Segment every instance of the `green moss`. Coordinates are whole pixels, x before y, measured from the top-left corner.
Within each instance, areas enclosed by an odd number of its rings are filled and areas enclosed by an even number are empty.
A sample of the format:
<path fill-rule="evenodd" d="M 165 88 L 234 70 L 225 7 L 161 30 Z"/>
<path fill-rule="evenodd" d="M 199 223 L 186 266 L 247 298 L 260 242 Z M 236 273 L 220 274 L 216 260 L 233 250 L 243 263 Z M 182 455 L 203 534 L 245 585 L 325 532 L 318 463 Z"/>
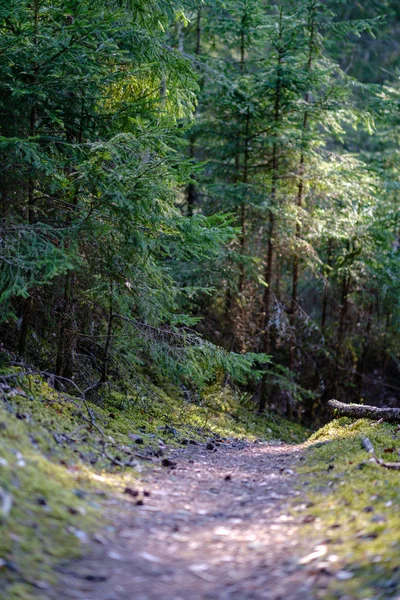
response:
<path fill-rule="evenodd" d="M 115 420 L 108 425 L 111 435 L 127 434 L 134 427 L 145 430 L 147 434 L 153 434 L 175 446 L 184 437 L 200 441 L 212 434 L 224 437 L 243 437 L 252 438 L 261 437 L 266 439 L 279 438 L 293 443 L 303 441 L 309 432 L 306 428 L 273 414 L 256 415 L 253 407 L 246 406 L 245 400 L 230 388 L 217 385 L 211 386 L 204 391 L 201 398 L 194 402 L 189 402 L 183 398 L 176 388 L 169 387 L 168 392 L 149 383 L 148 385 L 149 397 L 136 399 L 114 392 L 107 400 L 107 406 L 116 408 Z"/>
<path fill-rule="evenodd" d="M 322 539 L 326 539 L 331 553 L 338 556 L 338 566 L 353 576 L 343 581 L 335 577 L 329 590 L 321 592 L 320 597 L 326 599 L 345 597 L 349 599 L 380 599 L 398 597 L 400 590 L 400 475 L 398 471 L 388 470 L 370 461 L 370 456 L 362 446 L 361 437 L 366 436 L 371 440 L 377 456 L 389 461 L 399 460 L 400 438 L 397 426 L 384 423 L 375 423 L 368 420 L 360 420 L 353 423 L 350 419 L 341 418 L 328 424 L 310 438 L 307 463 L 303 470 L 304 481 L 308 486 L 311 505 L 308 512 L 316 518 L 314 524 Z"/>
<path fill-rule="evenodd" d="M 306 430 L 274 415 L 258 416 L 244 405 L 243 399 L 228 388 L 210 387 L 197 402 L 187 402 L 176 388 L 169 386 L 166 391 L 147 382 L 147 395 L 140 395 L 133 388 L 131 394 L 105 393 L 101 405 L 88 403 L 54 390 L 40 376 L 22 376 L 5 380 L 8 385 L 0 399 L 0 487 L 13 496 L 13 505 L 10 514 L 0 522 L 0 574 L 0 585 L 4 600 L 23 600 L 44 595 L 40 590 L 55 579 L 55 567 L 62 561 L 79 555 L 82 550 L 81 538 L 94 529 L 101 509 L 96 489 L 119 495 L 136 475 L 135 470 L 119 468 L 109 457 L 124 462 L 137 452 L 150 455 L 160 452 L 160 440 L 176 447 L 185 439 L 203 441 L 209 436 L 278 438 L 295 442 L 304 439 Z M 137 446 L 135 438 L 139 433 L 142 443 Z"/>
<path fill-rule="evenodd" d="M 260 415 L 255 413 L 254 406 L 248 398 L 235 395 L 230 388 L 224 388 L 216 385 L 211 387 L 206 391 L 205 398 L 206 413 L 208 426 L 221 435 L 251 437 L 249 438 L 281 439 L 291 443 L 304 441 L 309 433 L 306 428 L 273 413 L 267 413 Z"/>
<path fill-rule="evenodd" d="M 66 557 L 78 556 L 80 544 L 77 535 L 82 529 L 89 530 L 94 525 L 92 509 L 87 499 L 79 498 L 75 493 L 81 486 L 79 471 L 70 470 L 49 460 L 32 443 L 26 423 L 20 421 L 1 406 L 0 411 L 1 436 L 0 441 L 0 488 L 11 496 L 13 501 L 11 512 L 0 519 L 0 558 L 6 563 L 0 571 L 0 583 L 4 580 L 10 585 L 9 598 L 25 598 L 32 597 L 32 582 L 41 585 L 54 580 L 52 568 L 54 562 Z"/>

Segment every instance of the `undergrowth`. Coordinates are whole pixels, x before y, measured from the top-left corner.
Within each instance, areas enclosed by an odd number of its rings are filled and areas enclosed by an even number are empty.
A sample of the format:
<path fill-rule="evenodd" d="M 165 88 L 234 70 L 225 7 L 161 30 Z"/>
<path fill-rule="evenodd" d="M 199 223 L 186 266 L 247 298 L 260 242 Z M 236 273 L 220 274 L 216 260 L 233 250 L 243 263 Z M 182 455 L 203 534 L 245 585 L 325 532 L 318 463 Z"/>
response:
<path fill-rule="evenodd" d="M 306 465 L 303 469 L 303 482 L 309 490 L 308 521 L 313 531 L 317 531 L 334 560 L 336 576 L 332 578 L 330 588 L 321 592 L 323 600 L 342 598 L 348 600 L 380 600 L 400 597 L 400 473 L 377 465 L 363 447 L 361 439 L 365 435 L 372 442 L 377 456 L 385 460 L 394 462 L 399 460 L 400 440 L 399 427 L 385 423 L 378 423 L 363 419 L 355 422 L 347 418 L 341 418 L 328 424 L 312 436 L 308 442 L 310 449 Z"/>
<path fill-rule="evenodd" d="M 46 589 L 55 582 L 57 569 L 62 563 L 80 555 L 99 521 L 104 494 L 123 497 L 124 488 L 134 484 L 134 479 L 148 461 L 159 463 L 165 447 L 201 442 L 212 436 L 275 439 L 279 438 L 294 442 L 303 440 L 306 432 L 302 427 L 273 415 L 257 416 L 232 389 L 216 385 L 206 390 L 201 399 L 192 402 L 185 399 L 180 391 L 170 386 L 163 389 L 148 383 L 148 395 L 137 394 L 132 387 L 132 394 L 105 390 L 100 403 L 93 404 L 55 389 L 39 375 L 26 375 L 11 368 L 0 375 L 0 585 L 2 600 L 24 600 L 46 597 Z M 7 508 L 2 499 L 12 500 L 11 511 Z"/>

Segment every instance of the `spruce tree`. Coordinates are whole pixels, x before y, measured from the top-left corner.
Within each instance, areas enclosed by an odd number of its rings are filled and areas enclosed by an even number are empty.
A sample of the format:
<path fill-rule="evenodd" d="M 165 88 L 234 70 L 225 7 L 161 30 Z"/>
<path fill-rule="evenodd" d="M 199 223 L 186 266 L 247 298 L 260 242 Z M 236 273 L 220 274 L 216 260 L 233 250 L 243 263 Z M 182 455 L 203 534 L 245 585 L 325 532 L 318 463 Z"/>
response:
<path fill-rule="evenodd" d="M 181 121 L 190 117 L 194 107 L 196 83 L 190 60 L 166 43 L 164 29 L 180 12 L 174 3 L 148 3 L 114 6 L 100 0 L 90 3 L 83 0 L 64 2 L 14 0 L 12 8 L 4 1 L 1 6 L 1 116 L 1 157 L 4 182 L 2 189 L 2 223 L 6 238 L 1 276 L 3 318 L 18 318 L 20 355 L 31 352 L 31 331 L 44 338 L 54 354 L 55 375 L 70 379 L 79 366 L 79 357 L 89 352 L 87 340 L 105 337 L 104 345 L 92 343 L 103 381 L 106 377 L 114 323 L 117 313 L 132 321 L 139 346 L 161 360 L 160 336 L 173 336 L 164 329 L 192 323 L 191 319 L 180 314 L 180 290 L 172 275 L 170 264 L 207 257 L 209 261 L 233 235 L 232 227 L 223 217 L 183 216 L 176 205 L 179 187 L 185 185 L 192 166 L 178 152 Z M 184 365 L 189 356 L 201 358 L 207 348 L 211 373 L 216 360 L 211 358 L 212 346 L 196 342 L 197 353 L 189 348 L 190 335 L 182 353 L 173 353 L 174 361 Z M 162 327 L 149 346 L 143 332 Z M 215 355 L 225 364 L 231 359 L 215 348 Z M 129 355 L 133 361 L 136 353 L 132 347 Z M 244 359 L 244 369 L 252 363 Z M 34 360 L 43 359 L 33 352 Z"/>

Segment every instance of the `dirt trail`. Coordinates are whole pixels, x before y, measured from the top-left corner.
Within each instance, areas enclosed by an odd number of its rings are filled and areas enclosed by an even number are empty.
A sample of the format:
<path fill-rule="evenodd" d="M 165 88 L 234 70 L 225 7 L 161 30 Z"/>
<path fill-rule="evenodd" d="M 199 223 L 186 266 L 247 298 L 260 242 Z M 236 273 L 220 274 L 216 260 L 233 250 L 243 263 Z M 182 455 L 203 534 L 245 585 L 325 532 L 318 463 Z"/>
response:
<path fill-rule="evenodd" d="M 129 503 L 114 499 L 109 502 L 113 527 L 106 529 L 96 541 L 89 544 L 87 557 L 66 567 L 54 596 L 58 600 L 77 598 L 83 600 L 292 600 L 313 600 L 313 586 L 318 585 L 320 575 L 298 560 L 313 551 L 314 545 L 305 547 L 296 534 L 296 524 L 304 515 L 293 518 L 287 514 L 288 506 L 299 493 L 294 488 L 296 476 L 295 470 L 303 451 L 301 446 L 233 441 L 208 449 L 205 445 L 187 446 L 181 450 L 172 450 L 169 457 L 178 464 L 173 469 L 162 467 L 147 473 L 138 489 L 144 489 L 151 494 L 145 497 L 143 506 L 136 505 L 137 498 L 131 497 Z"/>

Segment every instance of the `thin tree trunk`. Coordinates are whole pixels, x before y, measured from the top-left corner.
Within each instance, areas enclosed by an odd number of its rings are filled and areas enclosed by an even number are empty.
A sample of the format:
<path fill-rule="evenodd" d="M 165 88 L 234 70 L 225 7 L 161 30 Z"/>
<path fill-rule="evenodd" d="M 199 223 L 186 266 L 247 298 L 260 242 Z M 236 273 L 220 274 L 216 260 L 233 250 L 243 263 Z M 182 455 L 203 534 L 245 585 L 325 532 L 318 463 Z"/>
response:
<path fill-rule="evenodd" d="M 305 109 L 302 126 L 302 138 L 301 151 L 298 170 L 299 174 L 297 197 L 296 205 L 300 210 L 303 204 L 304 192 L 305 151 L 305 137 L 309 128 L 309 110 L 308 105 L 311 97 L 308 90 L 304 97 L 305 105 Z M 309 29 L 308 52 L 308 58 L 307 62 L 306 73 L 310 74 L 313 65 L 315 46 L 315 30 L 316 4 L 315 0 L 311 0 L 309 8 L 308 31 Z M 296 247 L 295 255 L 293 260 L 292 281 L 292 288 L 290 312 L 290 322 L 292 326 L 297 307 L 298 284 L 299 276 L 299 255 Z M 295 237 L 296 241 L 300 239 L 301 231 L 301 226 L 297 218 Z"/>
<path fill-rule="evenodd" d="M 22 312 L 21 326 L 19 338 L 18 351 L 19 355 L 23 356 L 26 351 L 27 339 L 31 321 L 33 305 L 32 297 L 30 296 L 24 300 Z M 34 224 L 36 219 L 35 204 L 35 178 L 32 166 L 28 182 L 28 221 L 30 225 Z M 37 110 L 35 99 L 31 108 L 29 122 L 29 134 L 32 139 L 36 134 Z M 39 13 L 39 0 L 34 0 L 33 6 L 34 30 L 34 45 L 36 48 L 38 41 Z M 34 86 L 36 85 L 37 79 L 37 66 L 35 62 L 33 71 L 34 73 Z M 36 61 L 36 53 L 35 58 Z"/>
<path fill-rule="evenodd" d="M 238 343 L 235 343 L 239 352 L 245 352 L 245 346 L 244 335 L 245 329 L 245 317 L 246 309 L 243 294 L 245 287 L 245 270 L 243 260 L 246 249 L 246 198 L 243 197 L 239 209 L 239 223 L 240 227 L 239 240 L 239 253 L 241 259 L 239 265 L 238 294 L 239 302 L 238 310 L 239 314 L 235 318 L 236 324 L 232 327 L 235 331 L 235 339 L 239 338 Z M 237 140 L 237 151 L 235 157 L 235 172 L 234 183 L 243 182 L 246 186 L 248 179 L 249 143 L 250 113 L 247 106 L 245 121 L 243 162 L 243 170 L 241 165 L 242 153 L 242 136 L 239 129 Z M 245 63 L 246 28 L 247 12 L 247 7 L 245 6 L 241 21 L 239 52 L 240 56 L 239 64 L 239 68 L 241 75 L 244 71 Z"/>
<path fill-rule="evenodd" d="M 337 394 L 339 383 L 339 370 L 342 365 L 344 353 L 344 342 L 346 330 L 346 322 L 348 311 L 348 298 L 350 290 L 351 281 L 350 276 L 344 275 L 342 282 L 341 299 L 341 303 L 339 313 L 339 321 L 337 333 L 336 356 L 335 363 L 333 387 L 335 396 Z"/>
<path fill-rule="evenodd" d="M 195 53 L 198 57 L 201 51 L 201 32 L 202 34 L 201 27 L 201 8 L 199 7 L 197 12 L 196 25 L 196 42 Z"/>
<path fill-rule="evenodd" d="M 268 235 L 267 256 L 265 272 L 265 287 L 263 297 L 262 342 L 262 352 L 266 354 L 271 354 L 271 340 L 270 325 L 272 309 L 272 297 L 273 269 L 275 254 L 275 243 L 274 239 L 275 231 L 275 210 L 277 198 L 278 174 L 279 165 L 278 150 L 278 134 L 277 130 L 281 116 L 281 106 L 282 76 L 281 72 L 283 57 L 283 51 L 280 44 L 278 52 L 277 69 L 277 77 L 275 91 L 274 114 L 274 140 L 272 150 L 272 171 L 269 215 L 268 224 Z M 260 382 L 258 392 L 258 409 L 260 413 L 264 411 L 266 406 L 266 375 L 263 375 Z M 282 27 L 283 13 L 280 9 L 279 36 L 282 37 Z"/>
<path fill-rule="evenodd" d="M 299 264 L 299 255 L 297 247 L 297 243 L 301 236 L 301 226 L 297 218 L 295 235 L 296 241 L 296 248 L 293 260 L 292 277 L 292 287 L 290 311 L 290 324 L 293 326 L 295 314 L 297 309 L 298 297 Z M 298 210 L 302 208 L 304 195 L 304 181 L 305 159 L 305 153 L 302 147 L 299 164 L 299 179 L 296 206 L 297 205 Z M 303 124 L 303 135 L 308 131 L 309 121 L 308 111 L 306 111 L 304 115 Z M 309 95 L 308 92 L 305 96 L 305 102 L 309 103 Z"/>
<path fill-rule="evenodd" d="M 244 352 L 246 349 L 244 340 L 245 324 L 246 307 L 244 301 L 244 297 L 246 274 L 243 260 L 246 252 L 246 247 L 247 243 L 246 238 L 246 220 L 247 216 L 246 205 L 246 196 L 242 201 L 240 207 L 240 232 L 239 236 L 240 252 L 241 259 L 239 267 L 239 278 L 238 287 L 240 306 L 240 314 L 239 319 L 242 332 L 240 344 L 240 351 Z M 245 134 L 244 142 L 245 146 L 243 167 L 242 182 L 246 186 L 248 182 L 249 141 L 250 116 L 249 109 L 246 113 Z M 245 186 L 245 193 L 247 196 L 247 189 Z"/>
<path fill-rule="evenodd" d="M 245 125 L 245 141 L 244 139 L 245 146 L 244 157 L 243 174 L 241 178 L 244 184 L 247 184 L 248 176 L 248 164 L 249 152 L 248 145 L 250 118 L 249 110 L 247 107 Z M 242 200 L 240 208 L 240 227 L 241 231 L 240 236 L 240 252 L 242 257 L 244 255 L 246 240 L 245 242 L 246 234 L 245 228 L 246 226 L 246 205 L 244 200 Z M 246 6 L 241 21 L 240 48 L 240 72 L 243 74 L 245 62 L 245 28 L 247 17 Z M 244 280 L 245 277 L 243 263 L 240 264 L 239 292 L 243 292 Z M 240 179 L 240 164 L 238 164 L 239 171 L 238 172 Z"/>
<path fill-rule="evenodd" d="M 250 117 L 250 113 L 247 109 L 246 114 L 244 147 L 244 156 L 242 180 L 243 184 L 247 187 L 248 179 L 249 147 Z M 246 249 L 246 199 L 244 198 L 240 206 L 240 234 L 239 238 L 240 248 L 240 254 L 243 259 Z M 245 278 L 245 271 L 243 262 L 241 260 L 240 266 L 239 287 L 239 293 L 243 293 Z M 247 194 L 247 189 L 245 193 Z"/>
<path fill-rule="evenodd" d="M 321 325 L 321 329 L 324 334 L 326 326 L 327 314 L 328 304 L 328 300 L 327 285 L 326 285 L 323 293 L 322 304 Z M 331 237 L 328 241 L 327 254 L 327 264 L 329 268 L 332 266 L 332 258 L 333 240 Z"/>
<path fill-rule="evenodd" d="M 301 236 L 301 226 L 299 221 L 300 215 L 297 215 L 295 237 L 295 253 L 293 258 L 292 275 L 292 283 L 291 302 L 289 312 L 289 321 L 292 333 L 291 334 L 289 354 L 289 370 L 293 369 L 296 342 L 294 328 L 295 318 L 298 306 L 299 259 L 298 243 Z M 299 213 L 303 204 L 304 195 L 305 151 L 306 137 L 309 127 L 309 112 L 308 105 L 311 97 L 308 90 L 304 96 L 305 105 L 305 109 L 302 126 L 302 137 L 301 150 L 298 169 L 299 177 L 296 203 Z M 306 71 L 308 75 L 311 71 L 314 57 L 315 35 L 315 13 L 316 5 L 314 0 L 311 0 L 309 11 L 309 21 L 308 25 L 309 31 L 309 38 L 308 57 Z"/>
<path fill-rule="evenodd" d="M 187 187 L 186 198 L 186 212 L 189 217 L 193 216 L 194 211 L 197 201 L 197 188 L 195 182 L 190 182 Z M 195 55 L 199 57 L 201 50 L 201 37 L 202 33 L 201 24 L 201 8 L 199 7 L 197 11 L 196 26 L 196 36 Z M 196 137 L 194 133 L 190 133 L 189 154 L 189 158 L 194 160 L 195 156 L 195 139 Z M 191 174 L 191 179 L 194 179 L 194 174 Z"/>
<path fill-rule="evenodd" d="M 278 155 L 277 133 L 275 131 L 275 140 L 273 144 L 272 155 L 272 169 L 271 192 L 270 196 L 271 204 L 269 212 L 268 244 L 267 247 L 267 257 L 265 275 L 265 288 L 263 298 L 264 318 L 263 337 L 264 341 L 263 346 L 263 352 L 269 354 L 271 349 L 270 323 L 271 315 L 273 272 L 273 266 L 275 254 L 275 244 L 274 240 L 275 228 L 275 209 L 277 193 L 278 171 L 279 166 Z M 281 80 L 279 75 L 277 81 L 275 104 L 274 117 L 275 126 L 279 124 L 280 114 L 281 90 Z M 279 54 L 279 68 L 281 64 L 282 57 Z"/>
<path fill-rule="evenodd" d="M 68 275 L 66 275 L 64 283 L 64 288 L 62 313 L 59 331 L 59 335 L 58 339 L 56 360 L 55 371 L 56 376 L 62 376 L 64 369 L 65 343 L 66 332 L 68 320 L 69 311 L 70 289 L 69 290 L 70 283 L 70 279 Z"/>
<path fill-rule="evenodd" d="M 26 353 L 27 338 L 31 321 L 32 309 L 32 297 L 30 296 L 24 300 L 23 304 L 22 313 L 21 326 L 19 338 L 18 351 L 18 355 L 22 356 Z"/>
<path fill-rule="evenodd" d="M 339 323 L 337 337 L 337 343 L 338 355 L 341 355 L 340 351 L 343 345 L 345 335 L 346 325 L 346 319 L 348 311 L 348 298 L 350 287 L 350 276 L 345 275 L 342 281 L 341 302 L 339 316 Z"/>
<path fill-rule="evenodd" d="M 368 309 L 367 320 L 367 324 L 364 338 L 361 351 L 360 356 L 357 362 L 357 368 L 355 376 L 355 386 L 356 390 L 355 395 L 357 403 L 361 400 L 362 391 L 363 377 L 365 370 L 366 362 L 368 351 L 368 346 L 372 324 L 373 303 L 372 302 Z"/>
<path fill-rule="evenodd" d="M 196 204 L 196 196 L 197 196 L 195 183 L 190 182 L 187 187 L 187 216 L 192 217 L 194 212 L 194 208 Z M 190 137 L 189 152 L 189 158 L 194 160 L 195 156 L 195 137 L 193 133 Z M 194 179 L 194 174 L 191 174 L 191 178 Z"/>
<path fill-rule="evenodd" d="M 75 303 L 73 298 L 75 281 L 74 274 L 70 272 L 65 275 L 64 281 L 63 313 L 61 318 L 57 348 L 56 363 L 56 375 L 71 378 L 73 374 L 73 355 L 76 342 Z M 80 145 L 83 141 L 85 110 L 85 98 L 83 94 L 82 100 L 80 121 L 77 136 L 77 141 Z M 72 202 L 71 214 L 67 217 L 66 222 L 67 226 L 71 225 L 73 215 L 78 205 L 78 192 L 75 188 L 75 190 Z M 69 136 L 72 142 L 73 134 L 70 132 Z"/>
<path fill-rule="evenodd" d="M 112 298 L 112 285 L 111 290 L 108 321 L 106 340 L 104 352 L 104 358 L 103 362 L 100 383 L 106 383 L 108 375 L 109 358 L 112 336 L 113 309 Z"/>

